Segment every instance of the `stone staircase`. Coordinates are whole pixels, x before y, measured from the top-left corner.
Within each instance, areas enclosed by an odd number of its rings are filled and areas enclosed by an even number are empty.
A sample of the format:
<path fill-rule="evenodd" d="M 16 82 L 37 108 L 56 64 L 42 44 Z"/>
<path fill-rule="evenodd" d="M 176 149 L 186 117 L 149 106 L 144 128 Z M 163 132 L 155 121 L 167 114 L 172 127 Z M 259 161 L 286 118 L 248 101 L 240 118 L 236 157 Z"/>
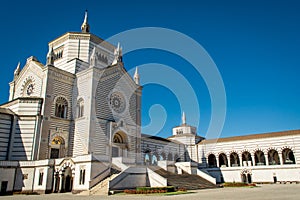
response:
<path fill-rule="evenodd" d="M 202 189 L 215 188 L 218 187 L 214 184 L 197 175 L 191 174 L 190 174 L 183 172 L 182 174 L 178 174 L 170 172 L 167 171 L 159 167 L 155 166 L 149 166 L 150 169 L 154 171 L 154 172 L 167 179 L 167 183 L 169 186 L 173 186 L 177 188 L 185 188 L 189 190 Z"/>
<path fill-rule="evenodd" d="M 109 181 L 115 178 L 121 171 L 121 169 L 114 165 L 112 165 L 111 169 L 110 176 L 109 176 L 97 184 L 89 190 L 88 191 L 84 191 L 78 194 L 81 195 L 108 195 L 108 191 L 109 191 L 108 185 Z"/>

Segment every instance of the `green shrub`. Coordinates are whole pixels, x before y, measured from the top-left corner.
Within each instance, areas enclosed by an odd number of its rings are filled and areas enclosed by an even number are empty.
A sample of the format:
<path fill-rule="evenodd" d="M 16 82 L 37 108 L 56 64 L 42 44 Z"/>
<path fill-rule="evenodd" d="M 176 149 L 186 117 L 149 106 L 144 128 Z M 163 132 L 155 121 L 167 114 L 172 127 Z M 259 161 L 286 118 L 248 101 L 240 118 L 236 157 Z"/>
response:
<path fill-rule="evenodd" d="M 139 191 L 163 191 L 161 190 L 168 192 L 175 192 L 175 190 L 174 186 L 168 186 L 164 187 L 137 187 L 136 190 Z"/>

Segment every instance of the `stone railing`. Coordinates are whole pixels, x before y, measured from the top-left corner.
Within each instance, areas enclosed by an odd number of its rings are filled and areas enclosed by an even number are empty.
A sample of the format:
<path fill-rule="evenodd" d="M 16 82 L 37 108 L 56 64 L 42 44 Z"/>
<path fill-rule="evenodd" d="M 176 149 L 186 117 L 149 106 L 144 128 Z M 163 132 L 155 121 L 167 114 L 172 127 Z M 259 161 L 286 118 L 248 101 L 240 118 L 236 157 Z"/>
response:
<path fill-rule="evenodd" d="M 150 186 L 153 187 L 160 187 L 167 186 L 167 179 L 161 176 L 149 168 L 147 168 L 148 175 L 150 183 Z"/>
<path fill-rule="evenodd" d="M 214 184 L 216 184 L 216 179 L 213 177 L 202 171 L 198 169 L 197 170 L 197 175 L 210 182 Z"/>
<path fill-rule="evenodd" d="M 129 168 L 128 167 L 128 166 L 124 164 L 123 163 L 123 158 L 121 157 L 116 157 L 112 158 L 112 163 L 118 167 L 123 171 Z"/>

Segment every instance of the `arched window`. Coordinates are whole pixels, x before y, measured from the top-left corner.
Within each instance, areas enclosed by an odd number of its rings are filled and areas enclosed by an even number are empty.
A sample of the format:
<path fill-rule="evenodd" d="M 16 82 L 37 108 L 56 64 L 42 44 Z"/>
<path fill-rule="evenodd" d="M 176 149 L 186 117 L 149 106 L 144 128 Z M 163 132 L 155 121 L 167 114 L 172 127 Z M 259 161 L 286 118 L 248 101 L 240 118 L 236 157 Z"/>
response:
<path fill-rule="evenodd" d="M 121 144 L 125 143 L 123 137 L 118 133 L 116 133 L 113 138 L 113 143 L 117 143 Z"/>
<path fill-rule="evenodd" d="M 62 97 L 58 97 L 56 100 L 55 105 L 55 116 L 61 118 L 67 118 L 68 104 L 66 99 Z"/>
<path fill-rule="evenodd" d="M 238 154 L 235 152 L 234 152 L 230 154 L 230 162 L 232 167 L 235 167 L 240 166 L 240 162 Z"/>
<path fill-rule="evenodd" d="M 248 151 L 244 151 L 242 154 L 242 165 L 245 166 L 252 166 L 252 159 L 251 155 Z"/>
<path fill-rule="evenodd" d="M 76 106 L 77 116 L 77 118 L 83 117 L 84 115 L 84 103 L 83 99 L 79 99 Z"/>
<path fill-rule="evenodd" d="M 216 158 L 214 154 L 210 154 L 208 157 L 208 167 L 212 168 L 217 167 L 217 163 Z"/>
<path fill-rule="evenodd" d="M 282 154 L 283 160 L 283 164 L 296 164 L 294 154 L 292 150 L 288 148 L 284 148 L 286 149 L 283 149 Z"/>
<path fill-rule="evenodd" d="M 223 153 L 222 152 L 219 156 L 219 167 L 228 167 L 228 165 L 227 156 Z"/>
<path fill-rule="evenodd" d="M 160 162 L 161 161 L 166 160 L 166 157 L 164 152 L 162 152 L 159 157 Z"/>
<path fill-rule="evenodd" d="M 262 165 L 266 165 L 265 157 L 264 153 L 260 150 L 257 150 L 255 153 L 255 162 L 257 166 Z"/>
<path fill-rule="evenodd" d="M 151 165 L 157 165 L 158 162 L 157 157 L 154 153 L 152 156 Z"/>
<path fill-rule="evenodd" d="M 279 156 L 277 151 L 273 149 L 272 149 L 268 151 L 268 157 L 269 165 L 280 165 L 280 163 Z"/>
<path fill-rule="evenodd" d="M 151 161 L 150 153 L 152 152 L 148 149 L 144 151 L 144 162 L 146 165 L 150 165 Z"/>

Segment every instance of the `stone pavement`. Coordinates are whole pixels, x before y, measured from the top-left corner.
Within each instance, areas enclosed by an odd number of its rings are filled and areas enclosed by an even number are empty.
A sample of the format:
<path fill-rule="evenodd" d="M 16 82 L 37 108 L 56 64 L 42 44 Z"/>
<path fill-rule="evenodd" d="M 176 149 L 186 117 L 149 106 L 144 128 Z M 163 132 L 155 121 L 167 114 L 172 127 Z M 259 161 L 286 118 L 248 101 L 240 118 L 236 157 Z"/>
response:
<path fill-rule="evenodd" d="M 280 200 L 284 199 L 295 200 L 300 200 L 300 184 L 288 184 L 286 185 L 263 185 L 259 187 L 253 188 L 226 188 L 212 189 L 200 190 L 192 191 L 192 193 L 180 195 L 167 196 L 149 195 L 123 195 L 101 196 L 86 196 L 67 194 L 59 194 L 37 195 L 24 195 L 4 196 L 0 196 L 0 200 L 15 200 L 34 200 L 38 199 L 47 200 L 76 200 L 78 199 L 91 200 L 108 199 L 106 200 L 131 199 L 143 199 L 150 200 L 155 199 L 168 200 L 172 199 L 179 200 L 183 199 L 194 200 L 204 199 L 211 200 L 209 199 L 218 200 L 224 199 L 233 200 L 252 200 L 256 199 L 263 200 Z"/>

